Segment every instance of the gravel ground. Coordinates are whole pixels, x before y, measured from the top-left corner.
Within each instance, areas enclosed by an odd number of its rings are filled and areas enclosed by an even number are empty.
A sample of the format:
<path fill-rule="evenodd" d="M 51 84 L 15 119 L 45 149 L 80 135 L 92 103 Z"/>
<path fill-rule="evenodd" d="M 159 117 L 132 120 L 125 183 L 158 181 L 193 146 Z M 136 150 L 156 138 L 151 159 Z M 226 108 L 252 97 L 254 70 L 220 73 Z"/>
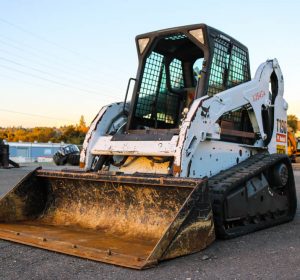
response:
<path fill-rule="evenodd" d="M 86 260 L 0 240 L 0 279 L 119 279 L 197 279 L 300 279 L 300 212 L 298 208 L 296 216 L 293 222 L 268 229 L 231 240 L 225 241 L 218 240 L 205 250 L 195 254 L 160 263 L 157 267 L 143 271 L 138 271 Z M 0 197 L 32 168 L 27 166 L 19 169 L 0 170 Z M 300 163 L 294 166 L 298 197 L 300 201 Z"/>

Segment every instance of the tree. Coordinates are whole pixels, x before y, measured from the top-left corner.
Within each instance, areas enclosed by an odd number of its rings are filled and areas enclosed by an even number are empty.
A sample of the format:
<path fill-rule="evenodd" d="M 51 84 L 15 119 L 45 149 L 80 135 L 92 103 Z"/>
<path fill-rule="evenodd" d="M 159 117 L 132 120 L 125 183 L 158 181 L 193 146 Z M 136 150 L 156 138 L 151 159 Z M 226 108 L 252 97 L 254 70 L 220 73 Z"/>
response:
<path fill-rule="evenodd" d="M 84 116 L 81 116 L 78 124 L 74 125 L 63 126 L 59 128 L 51 127 L 40 127 L 28 128 L 16 127 L 0 128 L 0 139 L 4 139 L 10 142 L 15 142 L 19 141 L 28 142 L 32 142 L 36 141 L 41 142 L 46 142 L 50 141 L 54 143 L 62 141 L 66 143 L 75 144 L 81 145 L 85 138 L 88 128 L 85 123 Z"/>
<path fill-rule="evenodd" d="M 299 129 L 297 128 L 298 126 L 298 118 L 294 115 L 289 115 L 288 114 L 287 119 L 288 126 L 292 128 L 293 130 L 293 132 L 295 132 Z"/>
<path fill-rule="evenodd" d="M 79 122 L 80 123 L 76 126 L 77 130 L 78 130 L 83 133 L 86 134 L 88 130 L 88 126 L 87 128 L 86 123 L 83 115 L 81 115 Z"/>

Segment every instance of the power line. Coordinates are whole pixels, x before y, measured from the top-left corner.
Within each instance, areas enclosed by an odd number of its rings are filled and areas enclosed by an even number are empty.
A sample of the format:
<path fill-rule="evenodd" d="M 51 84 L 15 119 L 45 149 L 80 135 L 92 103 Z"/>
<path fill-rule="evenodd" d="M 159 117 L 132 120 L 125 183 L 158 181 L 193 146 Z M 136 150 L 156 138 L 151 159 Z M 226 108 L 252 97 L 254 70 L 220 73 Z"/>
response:
<path fill-rule="evenodd" d="M 8 51 L 3 49 L 0 49 L 0 53 L 5 53 L 15 58 L 18 58 L 22 60 L 28 61 L 35 64 L 42 66 L 42 67 L 51 68 L 55 70 L 66 74 L 70 76 L 74 77 L 74 73 L 76 73 L 75 75 L 79 74 L 78 72 L 74 71 L 67 70 L 56 67 L 52 65 L 41 63 L 41 62 L 34 59 L 33 60 L 25 56 L 25 57 Z M 88 80 L 94 83 L 96 83 L 102 85 L 107 85 L 111 88 L 111 84 L 107 84 L 99 81 L 100 80 L 91 79 L 90 76 L 88 78 L 85 74 L 84 80 L 87 81 L 89 81 Z M 80 73 L 81 78 L 82 78 L 82 74 Z"/>
<path fill-rule="evenodd" d="M 86 92 L 91 94 L 98 95 L 98 92 L 88 89 L 76 87 L 67 83 L 47 78 L 43 77 L 17 69 L 4 65 L 0 65 L 0 67 L 7 69 L 5 70 L 13 71 L 42 80 L 61 86 L 71 88 L 79 91 Z M 22 31 L 23 32 L 29 34 L 34 37 L 63 49 L 68 52 L 72 52 L 74 54 L 82 56 L 82 54 L 51 41 L 24 28 L 19 26 L 4 19 L 0 17 L 0 21 Z M 44 75 L 55 77 L 57 79 L 65 79 L 65 78 L 37 68 L 28 66 L 18 62 L 2 57 L 1 59 L 9 63 L 35 71 Z M 28 45 L 16 40 L 11 39 L 6 36 L 0 35 L 3 38 L 10 41 L 18 44 L 17 46 L 2 40 L 0 40 L 1 43 L 6 45 L 11 46 L 16 49 L 23 52 L 25 48 L 19 48 L 20 45 L 29 47 L 30 51 L 26 50 L 32 55 L 36 56 L 36 52 L 32 52 L 32 49 L 36 49 L 40 52 L 41 50 Z M 109 98 L 113 98 L 112 96 L 104 93 L 100 94 Z M 61 63 L 61 57 L 56 56 L 52 54 L 50 55 L 57 58 Z M 115 93 L 109 90 L 104 90 L 110 92 L 113 96 Z M 78 79 L 75 83 L 82 83 Z M 111 89 L 111 82 L 108 87 Z M 101 83 L 102 87 L 104 84 L 102 81 Z M 44 68 L 46 64 L 42 64 Z M 93 58 L 93 63 L 95 60 Z M 120 72 L 120 69 L 117 71 Z"/>
<path fill-rule="evenodd" d="M 2 18 L 0 18 L 0 21 L 15 28 L 32 36 L 38 39 L 53 45 L 57 47 L 66 50 L 64 51 L 72 52 L 73 54 L 82 56 L 83 55 L 78 52 L 73 50 L 65 47 L 61 45 L 51 41 L 45 38 L 30 31 L 26 29 L 8 21 Z M 90 57 L 89 59 L 91 59 Z"/>
<path fill-rule="evenodd" d="M 32 70 L 46 75 L 51 76 L 58 79 L 65 79 L 64 77 L 58 76 L 49 72 L 45 71 L 42 70 L 37 68 L 28 66 L 21 63 L 17 62 L 13 60 L 8 59 L 3 57 L 0 57 L 0 60 L 2 60 L 18 66 Z M 81 83 L 79 82 L 75 81 L 76 84 L 77 83 Z M 82 84 L 86 86 L 87 85 L 82 83 L 80 84 Z M 72 81 L 74 84 L 74 80 L 73 82 L 71 79 L 71 83 Z"/>
<path fill-rule="evenodd" d="M 16 114 L 27 115 L 25 116 L 39 117 L 55 120 L 66 121 L 70 122 L 74 122 L 74 120 L 64 119 L 52 117 L 38 114 L 34 114 L 25 112 L 22 112 L 10 110 L 0 108 L 0 111 L 5 112 Z"/>
<path fill-rule="evenodd" d="M 39 53 L 42 51 L 31 51 L 35 49 L 31 46 L 29 46 L 30 48 L 30 50 L 26 49 L 20 47 L 20 45 L 24 46 L 24 43 L 19 41 L 9 39 L 11 40 L 9 41 L 13 41 L 14 43 L 9 42 L 1 40 L 0 39 L 0 43 L 13 48 L 19 51 L 27 53 L 34 57 L 38 56 L 39 57 L 45 61 L 44 55 L 45 56 L 49 59 L 49 54 L 44 54 Z M 68 63 L 68 68 L 70 65 L 70 61 L 66 60 L 65 59 L 55 55 L 51 54 L 50 55 L 50 56 L 54 57 L 58 62 L 58 64 L 62 65 L 64 67 L 66 66 L 61 62 L 64 61 L 66 62 L 64 63 Z M 110 77 L 108 74 L 101 71 L 97 68 L 97 70 L 93 69 L 92 70 L 88 70 L 91 73 L 95 74 L 95 72 L 101 74 L 105 76 Z M 101 84 L 105 84 L 105 82 L 96 80 L 96 82 Z M 106 83 L 108 86 L 107 82 L 109 82 L 109 86 L 111 86 L 111 84 L 106 78 Z M 83 70 L 82 66 L 80 65 L 80 72 Z M 79 74 L 78 70 L 75 69 L 75 72 L 78 72 Z M 101 80 L 103 80 L 103 77 L 101 77 Z M 87 70 L 85 66 L 85 71 Z M 0 37 L 4 37 L 2 36 L 0 35 Z M 17 45 L 17 46 L 15 45 L 16 43 Z M 93 81 L 95 81 L 94 78 Z M 77 64 L 78 65 L 79 67 L 79 64 Z M 74 67 L 73 70 L 74 71 Z"/>
<path fill-rule="evenodd" d="M 65 51 L 73 53 L 73 55 L 80 56 L 89 60 L 95 63 L 95 58 L 92 58 L 88 56 L 78 52 L 72 49 L 66 48 L 66 47 L 55 42 L 49 40 L 35 33 L 24 28 L 20 26 L 10 22 L 5 19 L 1 18 L 0 17 L 0 21 L 15 28 L 36 38 L 49 44 L 56 46 L 56 47 L 64 50 Z"/>
<path fill-rule="evenodd" d="M 40 115 L 28 113 L 15 111 L 4 109 L 0 109 L 0 111 L 5 111 L 5 112 L 21 114 L 25 115 L 34 116 L 41 116 L 45 118 L 51 119 L 55 119 L 65 121 L 72 121 L 68 119 L 63 119 L 51 117 L 43 115 Z M 10 79 L 16 80 L 16 81 L 20 82 L 20 81 L 20 80 L 14 77 L 9 76 L 7 75 L 3 75 L 3 73 L 1 73 L 0 76 L 0 78 L 3 77 Z M 31 85 L 38 86 L 42 88 L 45 88 L 45 86 L 40 84 L 37 84 L 26 81 L 21 81 L 22 83 L 30 84 Z M 48 89 L 53 90 L 53 89 L 48 87 Z M 92 100 L 90 100 L 90 102 L 95 102 Z"/>
<path fill-rule="evenodd" d="M 13 77 L 6 75 L 5 75 L 2 73 L 0 73 L 0 78 L 2 77 L 16 81 L 30 85 L 37 87 L 35 86 L 37 86 L 43 89 L 45 89 L 45 88 L 49 90 L 51 90 L 51 92 L 53 92 L 53 88 L 49 87 L 47 87 L 44 85 L 30 82 L 18 79 L 18 78 Z M 94 100 L 88 99 L 86 99 L 80 102 L 84 102 L 85 101 L 88 105 L 86 106 L 90 106 L 92 101 L 94 104 Z M 0 95 L 1 97 L 1 92 Z M 39 96 L 41 95 L 40 93 Z"/>
<path fill-rule="evenodd" d="M 0 67 L 16 72 L 39 79 L 65 87 L 74 89 L 80 91 L 95 95 L 99 97 L 102 95 L 107 96 L 105 97 L 114 98 L 112 97 L 102 93 L 101 95 L 99 93 L 92 91 L 79 88 L 63 83 L 50 79 L 42 77 L 39 76 L 34 74 L 25 72 L 21 70 L 15 69 L 15 68 L 3 65 L 0 64 Z"/>
<path fill-rule="evenodd" d="M 27 84 L 32 86 L 39 87 L 43 89 L 47 89 L 52 91 L 53 93 L 53 88 L 45 86 L 46 85 L 31 82 L 19 79 L 15 77 L 12 77 L 8 75 L 6 75 L 2 73 L 0 73 L 0 78 L 2 77 L 6 78 L 19 82 Z M 107 97 L 104 97 L 104 100 L 106 100 L 105 98 Z M 100 95 L 99 98 L 101 98 Z"/>
<path fill-rule="evenodd" d="M 43 88 L 43 89 L 47 88 L 48 89 L 53 90 L 52 88 L 48 87 L 47 87 L 44 85 L 30 82 L 18 79 L 18 78 L 13 77 L 6 75 L 2 73 L 0 73 L 0 77 L 2 77 L 10 79 L 23 83 L 28 84 L 33 86 L 37 86 Z"/>

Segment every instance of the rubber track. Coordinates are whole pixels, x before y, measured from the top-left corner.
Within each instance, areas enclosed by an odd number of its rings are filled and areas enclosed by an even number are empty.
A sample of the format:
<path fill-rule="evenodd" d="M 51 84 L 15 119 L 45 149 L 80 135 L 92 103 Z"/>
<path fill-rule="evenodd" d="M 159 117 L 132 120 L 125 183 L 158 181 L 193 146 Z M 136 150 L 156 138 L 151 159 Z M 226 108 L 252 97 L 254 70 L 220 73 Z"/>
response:
<path fill-rule="evenodd" d="M 226 201 L 226 196 L 233 190 L 245 184 L 250 179 L 269 169 L 272 166 L 281 161 L 289 159 L 283 154 L 275 154 L 261 153 L 253 156 L 239 164 L 222 172 L 208 179 L 208 184 L 210 189 L 210 193 L 214 217 L 215 227 L 216 233 L 219 238 L 226 239 L 235 237 L 268 227 L 292 220 L 294 216 L 296 208 L 296 196 L 295 192 L 294 177 L 289 180 L 291 186 L 289 186 L 290 195 L 292 196 L 290 203 L 295 205 L 291 205 L 292 211 L 288 215 L 267 221 L 261 221 L 260 223 L 234 226 L 228 229 L 225 226 L 224 202 Z M 291 164 L 289 168 L 291 170 Z"/>

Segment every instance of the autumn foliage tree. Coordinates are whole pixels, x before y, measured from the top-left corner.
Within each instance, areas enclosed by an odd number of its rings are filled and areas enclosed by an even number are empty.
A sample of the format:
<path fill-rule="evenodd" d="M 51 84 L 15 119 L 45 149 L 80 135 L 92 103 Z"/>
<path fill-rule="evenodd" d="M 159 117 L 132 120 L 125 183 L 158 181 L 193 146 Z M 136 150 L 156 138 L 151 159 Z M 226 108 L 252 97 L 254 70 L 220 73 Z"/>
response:
<path fill-rule="evenodd" d="M 294 115 L 289 115 L 288 114 L 287 119 L 288 126 L 292 128 L 294 133 L 295 132 L 297 131 L 298 122 L 298 118 Z"/>
<path fill-rule="evenodd" d="M 16 142 L 20 141 L 25 142 L 35 142 L 33 141 L 42 142 L 48 142 L 50 141 L 54 143 L 62 142 L 76 144 L 81 145 L 83 142 L 86 134 L 88 130 L 83 116 L 81 116 L 78 124 L 74 125 L 70 125 L 64 126 L 58 128 L 54 127 L 42 127 L 28 128 L 16 127 L 0 128 L 0 139 L 3 139 L 9 142 Z"/>

